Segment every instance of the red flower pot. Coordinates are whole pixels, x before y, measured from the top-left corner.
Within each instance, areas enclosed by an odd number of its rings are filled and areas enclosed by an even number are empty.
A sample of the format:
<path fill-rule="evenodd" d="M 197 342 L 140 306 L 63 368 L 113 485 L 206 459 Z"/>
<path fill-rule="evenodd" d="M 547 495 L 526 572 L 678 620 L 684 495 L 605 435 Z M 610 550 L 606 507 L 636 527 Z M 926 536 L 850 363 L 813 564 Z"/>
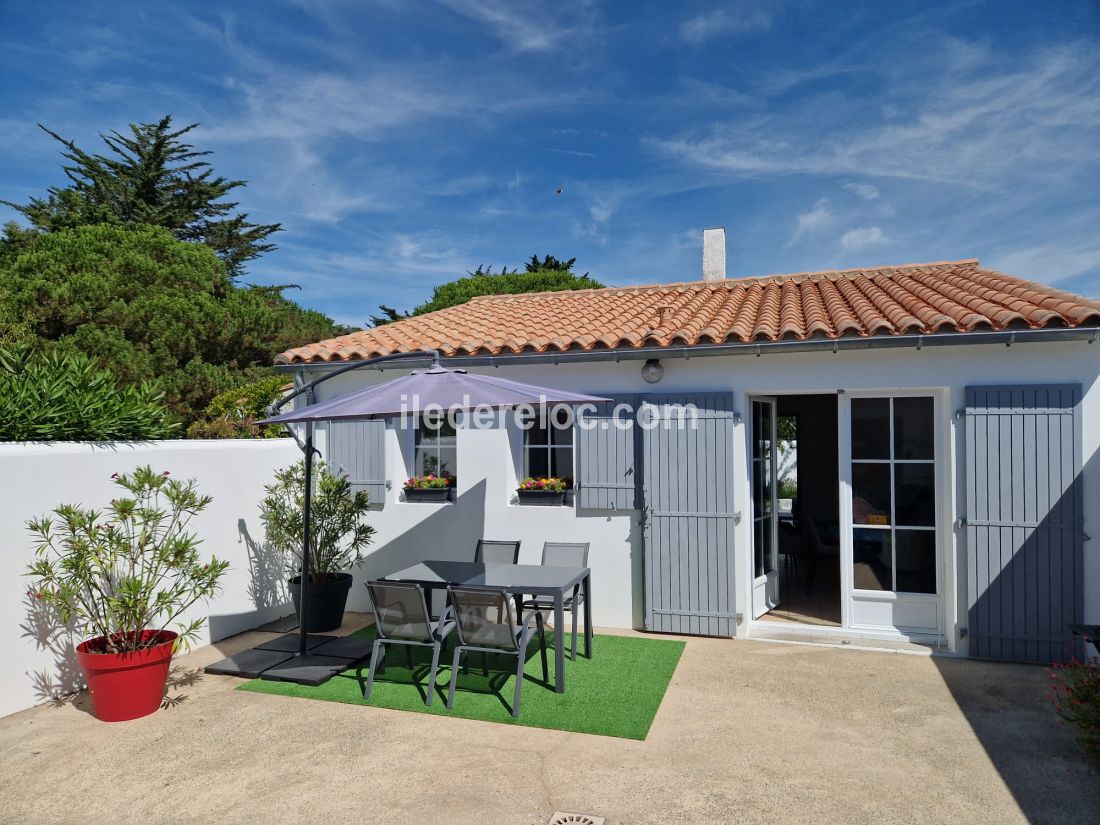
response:
<path fill-rule="evenodd" d="M 164 630 L 143 630 L 141 636 L 142 642 L 155 638 L 156 644 L 139 651 L 128 653 L 93 653 L 88 650 L 103 646 L 104 636 L 81 642 L 76 648 L 78 662 L 84 674 L 92 701 L 95 716 L 102 721 L 111 722 L 131 720 L 153 713 L 162 703 L 177 632 Z"/>

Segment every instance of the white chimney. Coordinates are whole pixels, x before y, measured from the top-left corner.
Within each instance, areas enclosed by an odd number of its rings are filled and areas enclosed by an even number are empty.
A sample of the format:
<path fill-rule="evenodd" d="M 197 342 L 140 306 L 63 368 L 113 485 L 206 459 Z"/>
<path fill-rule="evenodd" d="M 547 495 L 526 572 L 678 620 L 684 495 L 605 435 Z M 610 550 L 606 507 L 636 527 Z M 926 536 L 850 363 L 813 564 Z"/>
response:
<path fill-rule="evenodd" d="M 724 228 L 703 229 L 703 278 L 707 281 L 721 280 L 726 278 L 726 253 L 725 232 Z"/>

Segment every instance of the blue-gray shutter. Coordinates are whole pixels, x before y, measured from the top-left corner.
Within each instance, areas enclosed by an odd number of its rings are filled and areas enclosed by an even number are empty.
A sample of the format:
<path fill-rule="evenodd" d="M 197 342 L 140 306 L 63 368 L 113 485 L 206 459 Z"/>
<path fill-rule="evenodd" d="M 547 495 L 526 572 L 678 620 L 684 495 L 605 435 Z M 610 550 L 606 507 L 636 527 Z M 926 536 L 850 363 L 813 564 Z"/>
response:
<path fill-rule="evenodd" d="M 965 529 L 966 534 L 969 650 L 972 656 L 1005 660 L 1046 662 L 1063 660 L 1073 653 L 1074 644 L 1068 625 L 1082 620 L 1083 511 L 1081 422 L 1080 417 L 1081 385 L 968 386 L 965 413 L 966 490 Z"/>
<path fill-rule="evenodd" d="M 330 472 L 348 477 L 354 491 L 362 490 L 366 491 L 372 506 L 383 507 L 386 499 L 386 425 L 382 418 L 352 421 L 334 421 L 328 423 L 326 460 Z"/>
<path fill-rule="evenodd" d="M 735 529 L 733 455 L 735 417 L 732 392 L 646 396 L 642 416 L 655 414 L 659 424 L 653 428 L 641 427 L 643 488 L 645 497 L 643 556 L 646 630 L 728 637 L 736 634 L 734 541 Z M 698 409 L 694 427 L 687 418 L 682 427 L 670 405 L 690 405 Z"/>
<path fill-rule="evenodd" d="M 574 433 L 574 472 L 575 506 L 579 508 L 630 511 L 638 508 L 639 480 L 636 470 L 634 427 L 622 428 L 615 425 L 612 416 L 618 406 L 625 403 L 629 411 L 620 412 L 619 420 L 632 422 L 636 399 L 633 395 L 604 395 L 612 401 L 596 404 L 596 412 L 582 416 L 592 427 L 576 426 Z"/>

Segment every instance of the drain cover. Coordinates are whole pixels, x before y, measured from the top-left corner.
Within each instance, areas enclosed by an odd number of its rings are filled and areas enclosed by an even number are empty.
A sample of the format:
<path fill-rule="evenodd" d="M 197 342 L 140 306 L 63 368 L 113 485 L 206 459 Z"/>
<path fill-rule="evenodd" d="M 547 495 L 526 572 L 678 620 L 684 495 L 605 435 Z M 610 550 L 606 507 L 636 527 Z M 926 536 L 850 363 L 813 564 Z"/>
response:
<path fill-rule="evenodd" d="M 555 812 L 547 825 L 604 825 L 605 818 L 586 814 L 566 812 Z"/>

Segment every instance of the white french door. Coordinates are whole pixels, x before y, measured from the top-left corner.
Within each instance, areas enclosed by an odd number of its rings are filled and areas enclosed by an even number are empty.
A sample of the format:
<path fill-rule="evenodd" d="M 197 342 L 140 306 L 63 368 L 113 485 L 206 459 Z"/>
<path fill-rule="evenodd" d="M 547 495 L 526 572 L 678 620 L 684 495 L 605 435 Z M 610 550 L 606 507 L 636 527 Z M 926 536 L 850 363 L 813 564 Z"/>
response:
<path fill-rule="evenodd" d="M 841 530 L 842 583 L 845 594 L 844 625 L 851 628 L 923 636 L 942 634 L 944 593 L 940 481 L 943 466 L 942 405 L 937 394 L 915 393 L 851 393 L 841 396 L 840 416 Z"/>
<path fill-rule="evenodd" d="M 777 430 L 776 399 L 771 397 L 752 397 L 752 419 L 751 425 L 752 455 L 751 459 L 753 563 L 752 614 L 754 619 L 776 608 L 779 603 L 778 545 L 778 525 Z"/>

